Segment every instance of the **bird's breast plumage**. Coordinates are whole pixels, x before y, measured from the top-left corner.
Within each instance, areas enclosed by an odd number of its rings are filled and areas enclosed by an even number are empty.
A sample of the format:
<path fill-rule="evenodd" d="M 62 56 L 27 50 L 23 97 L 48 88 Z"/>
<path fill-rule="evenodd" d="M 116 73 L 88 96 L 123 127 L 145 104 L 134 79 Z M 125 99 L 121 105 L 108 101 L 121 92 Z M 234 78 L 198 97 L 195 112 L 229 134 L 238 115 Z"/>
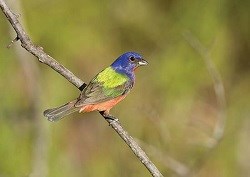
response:
<path fill-rule="evenodd" d="M 91 104 L 82 106 L 82 107 L 79 112 L 89 112 L 97 110 L 100 111 L 104 111 L 109 112 L 110 109 L 126 97 L 126 95 L 122 95 L 122 96 L 117 97 L 111 100 L 110 100 L 103 102 L 95 104 Z"/>
<path fill-rule="evenodd" d="M 105 69 L 97 75 L 95 80 L 100 83 L 102 83 L 103 87 L 106 88 L 114 88 L 118 86 L 123 84 L 129 80 L 129 77 L 124 74 L 116 72 L 112 67 L 109 67 Z"/>

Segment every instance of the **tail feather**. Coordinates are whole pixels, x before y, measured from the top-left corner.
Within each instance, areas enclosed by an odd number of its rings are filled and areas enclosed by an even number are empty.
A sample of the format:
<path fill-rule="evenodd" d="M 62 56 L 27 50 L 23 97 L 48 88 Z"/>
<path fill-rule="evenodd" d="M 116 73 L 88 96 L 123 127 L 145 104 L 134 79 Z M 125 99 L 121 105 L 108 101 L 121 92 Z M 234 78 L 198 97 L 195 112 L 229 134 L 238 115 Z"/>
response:
<path fill-rule="evenodd" d="M 48 118 L 48 120 L 54 122 L 59 120 L 68 115 L 72 113 L 80 110 L 80 108 L 77 108 L 74 106 L 77 100 L 74 100 L 59 107 L 45 110 L 44 112 L 44 116 Z"/>

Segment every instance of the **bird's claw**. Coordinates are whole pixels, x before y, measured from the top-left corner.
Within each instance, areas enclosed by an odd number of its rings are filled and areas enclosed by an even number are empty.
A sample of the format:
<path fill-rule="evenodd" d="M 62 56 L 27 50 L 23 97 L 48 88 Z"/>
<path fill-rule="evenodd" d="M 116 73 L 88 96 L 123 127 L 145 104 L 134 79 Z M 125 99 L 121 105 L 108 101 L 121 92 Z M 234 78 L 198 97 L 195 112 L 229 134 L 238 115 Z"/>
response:
<path fill-rule="evenodd" d="M 119 119 L 112 116 L 108 117 L 110 118 L 104 118 L 109 122 L 109 126 L 110 126 L 114 123 L 118 123 L 119 121 Z"/>
<path fill-rule="evenodd" d="M 106 113 L 103 111 L 100 112 L 100 113 L 105 119 L 105 120 L 109 122 L 109 126 L 110 125 L 115 122 L 119 122 L 119 119 L 111 115 Z"/>

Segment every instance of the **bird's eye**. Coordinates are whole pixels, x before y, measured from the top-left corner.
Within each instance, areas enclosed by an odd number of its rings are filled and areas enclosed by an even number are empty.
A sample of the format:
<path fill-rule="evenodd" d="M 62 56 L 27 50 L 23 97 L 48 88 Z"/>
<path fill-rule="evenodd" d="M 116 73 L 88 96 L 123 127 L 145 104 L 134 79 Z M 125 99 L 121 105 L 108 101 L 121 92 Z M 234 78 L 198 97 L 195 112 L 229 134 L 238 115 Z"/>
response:
<path fill-rule="evenodd" d="M 131 62 L 135 61 L 135 57 L 133 56 L 132 55 L 129 59 L 131 60 L 129 61 L 133 61 Z"/>

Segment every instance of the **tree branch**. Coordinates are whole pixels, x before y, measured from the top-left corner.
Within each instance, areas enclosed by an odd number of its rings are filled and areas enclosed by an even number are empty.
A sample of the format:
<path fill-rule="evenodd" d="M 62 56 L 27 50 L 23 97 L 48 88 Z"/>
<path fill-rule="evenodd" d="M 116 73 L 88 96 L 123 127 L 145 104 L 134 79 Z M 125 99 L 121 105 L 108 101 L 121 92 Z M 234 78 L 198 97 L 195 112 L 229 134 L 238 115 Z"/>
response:
<path fill-rule="evenodd" d="M 70 71 L 62 65 L 59 63 L 53 58 L 43 51 L 43 48 L 38 46 L 34 45 L 18 20 L 18 17 L 11 10 L 6 4 L 4 0 L 0 0 L 0 6 L 3 12 L 12 26 L 16 32 L 17 36 L 11 43 L 13 43 L 18 40 L 22 41 L 21 42 L 21 46 L 36 57 L 38 58 L 39 62 L 46 64 L 64 77 L 71 83 L 77 87 L 78 89 L 82 90 L 86 85 L 82 80 L 78 78 Z M 123 128 L 117 119 L 117 118 L 113 117 L 115 118 L 114 120 L 110 119 L 106 119 L 107 121 L 111 126 L 119 135 L 125 142 L 130 148 L 140 161 L 148 170 L 151 174 L 152 176 L 157 177 L 161 177 L 163 176 L 157 168 L 150 160 L 146 154 L 134 140 Z"/>

